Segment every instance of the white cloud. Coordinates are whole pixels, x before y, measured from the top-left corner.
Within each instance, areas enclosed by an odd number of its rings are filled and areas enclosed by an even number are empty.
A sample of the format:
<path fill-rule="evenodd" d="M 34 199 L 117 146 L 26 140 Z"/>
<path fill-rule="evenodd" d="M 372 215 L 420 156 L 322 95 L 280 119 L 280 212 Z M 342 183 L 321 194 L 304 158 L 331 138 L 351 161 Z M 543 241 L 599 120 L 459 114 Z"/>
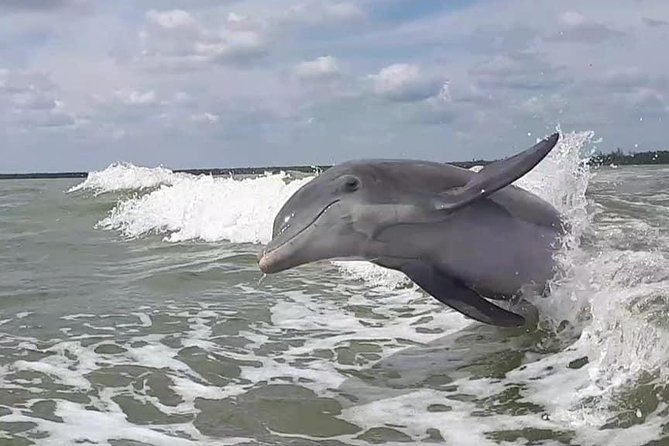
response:
<path fill-rule="evenodd" d="M 499 89 L 532 90 L 548 89 L 568 84 L 569 80 L 563 73 L 563 69 L 543 60 L 541 56 L 532 52 L 519 52 L 513 53 L 499 54 L 483 62 L 472 67 L 469 72 L 475 82 L 480 86 L 485 88 L 494 89 L 499 93 Z"/>
<path fill-rule="evenodd" d="M 573 11 L 568 11 L 561 14 L 558 19 L 560 23 L 566 27 L 571 28 L 575 28 L 584 24 L 585 20 L 583 15 L 577 12 Z"/>
<path fill-rule="evenodd" d="M 22 92 L 18 92 L 11 95 L 11 102 L 19 108 L 26 109 L 34 109 L 32 110 L 43 109 L 50 110 L 56 107 L 56 100 L 46 94 L 34 91 L 24 91 Z"/>
<path fill-rule="evenodd" d="M 625 106 L 629 108 L 631 113 L 633 113 L 641 118 L 654 119 L 665 117 L 669 115 L 669 104 L 664 93 L 653 88 L 641 87 L 634 90 L 624 95 L 627 103 Z"/>
<path fill-rule="evenodd" d="M 230 24 L 243 24 L 249 22 L 248 17 L 234 12 L 230 12 L 227 17 L 227 22 Z"/>
<path fill-rule="evenodd" d="M 143 48 L 141 56 L 145 63 L 158 69 L 163 66 L 170 71 L 177 71 L 196 68 L 200 65 L 207 62 L 244 62 L 266 54 L 270 42 L 265 34 L 267 30 L 263 23 L 252 21 L 240 14 L 231 13 L 217 26 L 207 26 L 188 12 L 181 10 L 176 10 L 160 12 L 153 10 L 147 13 L 148 26 L 139 34 Z"/>
<path fill-rule="evenodd" d="M 38 72 L 19 70 L 1 69 L 0 74 L 0 128 L 4 127 L 9 132 L 23 132 L 35 129 L 56 128 L 73 128 L 85 122 L 65 106 L 64 102 L 58 99 L 59 90 L 48 77 Z"/>
<path fill-rule="evenodd" d="M 149 90 L 143 92 L 134 90 L 122 90 L 115 92 L 115 96 L 123 103 L 127 105 L 152 105 L 157 103 L 158 101 L 155 91 Z"/>
<path fill-rule="evenodd" d="M 55 128 L 72 127 L 76 126 L 76 121 L 74 117 L 66 113 L 55 110 L 51 110 L 47 112 L 23 113 L 18 116 L 18 123 L 28 128 L 34 127 L 41 128 Z"/>
<path fill-rule="evenodd" d="M 207 112 L 199 114 L 195 114 L 191 116 L 191 120 L 194 122 L 215 123 L 219 121 L 220 117 L 219 115 L 214 114 Z"/>
<path fill-rule="evenodd" d="M 43 73 L 29 70 L 13 69 L 6 69 L 0 69 L 0 92 L 11 93 L 39 92 L 46 93 L 52 92 L 55 88 L 53 81 L 48 76 Z"/>
<path fill-rule="evenodd" d="M 559 32 L 549 37 L 548 40 L 571 43 L 580 43 L 591 44 L 600 43 L 614 38 L 618 38 L 624 35 L 624 33 L 603 23 L 586 19 L 584 15 L 575 11 L 568 11 L 559 15 L 558 22 L 562 28 Z"/>
<path fill-rule="evenodd" d="M 3 0 L 0 4 L 0 11 L 19 12 L 35 12 L 51 10 L 66 9 L 85 9 L 87 6 L 87 0 Z"/>
<path fill-rule="evenodd" d="M 179 91 L 175 93 L 174 93 L 173 97 L 175 102 L 181 104 L 190 104 L 194 103 L 194 98 L 188 93 L 183 91 Z"/>
<path fill-rule="evenodd" d="M 567 100 L 559 94 L 553 94 L 547 97 L 541 95 L 537 96 L 533 96 L 521 103 L 520 109 L 527 112 L 532 115 L 539 116 L 549 113 L 558 115 L 562 114 L 567 105 Z"/>
<path fill-rule="evenodd" d="M 329 79 L 341 75 L 340 70 L 339 61 L 335 58 L 331 56 L 322 56 L 313 60 L 300 62 L 293 69 L 294 74 L 299 78 L 305 80 L 318 80 Z"/>
<path fill-rule="evenodd" d="M 373 82 L 373 90 L 377 94 L 391 100 L 405 102 L 410 102 L 422 100 L 437 95 L 440 91 L 444 83 L 433 76 L 425 75 L 418 66 L 409 64 L 393 64 L 382 69 L 376 74 L 368 76 Z"/>
<path fill-rule="evenodd" d="M 297 4 L 289 8 L 284 15 L 283 19 L 289 22 L 302 23 L 314 26 L 321 25 L 358 22 L 367 18 L 365 13 L 357 4 L 350 2 L 333 2 L 326 0 L 311 0 Z"/>
<path fill-rule="evenodd" d="M 335 3 L 333 4 L 328 4 L 325 8 L 325 16 L 331 18 L 338 20 L 345 21 L 351 21 L 360 20 L 365 18 L 365 12 L 356 5 L 352 3 Z"/>
<path fill-rule="evenodd" d="M 621 67 L 623 68 L 618 68 L 607 70 L 597 77 L 596 81 L 605 87 L 616 90 L 619 89 L 627 89 L 648 84 L 651 80 L 648 74 L 637 68 L 633 67 Z"/>
<path fill-rule="evenodd" d="M 219 36 L 212 38 L 207 41 L 198 41 L 194 43 L 194 48 L 195 54 L 202 56 L 210 60 L 215 61 L 245 60 L 266 54 L 267 46 L 267 40 L 258 31 L 250 30 L 235 30 L 231 31 L 224 31 Z"/>
<path fill-rule="evenodd" d="M 171 30 L 180 29 L 195 29 L 198 25 L 194 18 L 187 11 L 175 9 L 177 10 L 166 11 L 162 11 L 151 10 L 147 12 L 147 17 L 149 21 L 165 29 Z"/>

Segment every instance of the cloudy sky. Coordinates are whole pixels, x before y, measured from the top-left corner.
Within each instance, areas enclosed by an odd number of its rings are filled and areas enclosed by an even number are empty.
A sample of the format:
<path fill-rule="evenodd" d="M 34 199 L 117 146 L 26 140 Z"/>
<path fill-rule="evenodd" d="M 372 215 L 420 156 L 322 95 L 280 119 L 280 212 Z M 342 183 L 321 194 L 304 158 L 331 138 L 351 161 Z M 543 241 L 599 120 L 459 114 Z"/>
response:
<path fill-rule="evenodd" d="M 0 172 L 102 169 L 115 160 L 150 166 L 199 167 L 328 163 L 363 157 L 409 157 L 449 161 L 507 156 L 560 126 L 562 130 L 593 130 L 601 139 L 600 150 L 667 148 L 665 124 L 669 110 L 669 3 L 665 0 L 475 0 L 334 0 L 0 0 Z"/>

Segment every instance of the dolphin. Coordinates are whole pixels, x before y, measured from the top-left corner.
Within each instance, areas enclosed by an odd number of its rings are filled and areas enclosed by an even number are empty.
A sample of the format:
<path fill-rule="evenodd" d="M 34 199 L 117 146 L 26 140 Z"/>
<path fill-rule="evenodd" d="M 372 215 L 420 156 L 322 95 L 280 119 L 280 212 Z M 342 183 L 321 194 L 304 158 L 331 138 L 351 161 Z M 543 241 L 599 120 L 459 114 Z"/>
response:
<path fill-rule="evenodd" d="M 560 137 L 556 132 L 529 149 L 503 160 L 488 165 L 478 172 L 442 163 L 416 160 L 361 160 L 345 162 L 330 168 L 296 191 L 282 207 L 274 220 L 272 239 L 258 257 L 259 268 L 267 275 L 319 260 L 366 260 L 386 268 L 401 271 L 423 290 L 446 305 L 477 321 L 504 327 L 522 326 L 526 323 L 522 316 L 493 304 L 488 299 L 512 300 L 527 292 L 547 293 L 547 283 L 556 273 L 555 253 L 561 248 L 560 240 L 567 230 L 560 213 L 548 203 L 531 193 L 511 184 L 534 167 L 553 149 Z"/>

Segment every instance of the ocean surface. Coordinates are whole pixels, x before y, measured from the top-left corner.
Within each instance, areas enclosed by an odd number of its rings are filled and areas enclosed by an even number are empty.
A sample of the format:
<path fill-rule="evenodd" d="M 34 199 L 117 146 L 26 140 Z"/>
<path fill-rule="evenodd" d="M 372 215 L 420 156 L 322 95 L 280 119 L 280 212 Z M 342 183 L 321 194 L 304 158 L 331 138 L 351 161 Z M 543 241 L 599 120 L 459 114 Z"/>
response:
<path fill-rule="evenodd" d="M 273 217 L 288 197 L 313 174 L 291 173 L 227 177 L 196 176 L 120 163 L 90 174 L 88 179 L 0 181 L 0 445 L 9 445 L 302 445 L 429 444 L 468 445 L 669 445 L 669 166 L 587 167 L 591 134 L 567 134 L 548 158 L 518 182 L 564 211 L 573 228 L 559 257 L 563 274 L 551 284 L 550 297 L 529 296 L 541 312 L 537 330 L 503 329 L 473 323 L 416 289 L 404 276 L 361 262 L 321 262 L 263 278 L 256 265 L 256 254 L 269 239 Z"/>

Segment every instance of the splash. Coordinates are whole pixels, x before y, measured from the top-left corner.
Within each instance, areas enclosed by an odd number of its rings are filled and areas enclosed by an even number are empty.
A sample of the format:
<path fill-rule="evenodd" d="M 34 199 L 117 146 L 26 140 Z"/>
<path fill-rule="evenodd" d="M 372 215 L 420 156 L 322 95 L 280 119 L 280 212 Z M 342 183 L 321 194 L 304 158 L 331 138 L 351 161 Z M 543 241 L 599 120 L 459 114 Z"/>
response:
<path fill-rule="evenodd" d="M 175 242 L 198 240 L 213 242 L 225 240 L 237 243 L 266 243 L 270 240 L 273 220 L 283 203 L 301 186 L 314 177 L 310 177 L 288 181 L 292 178 L 285 173 L 243 179 L 185 175 L 170 184 L 164 184 L 146 195 L 121 201 L 111 212 L 109 216 L 98 223 L 99 228 L 121 231 L 127 237 L 138 237 L 149 234 L 165 234 L 165 241 Z"/>
<path fill-rule="evenodd" d="M 78 191 L 91 191 L 96 195 L 111 192 L 127 190 L 142 190 L 151 189 L 163 185 L 172 185 L 181 180 L 188 178 L 190 176 L 183 174 L 176 174 L 172 171 L 163 167 L 149 168 L 136 166 L 130 163 L 114 163 L 103 170 L 90 172 L 85 181 L 72 187 L 67 191 L 70 193 Z"/>
<path fill-rule="evenodd" d="M 225 240 L 237 243 L 266 243 L 270 240 L 273 218 L 286 200 L 300 187 L 316 176 L 293 178 L 285 173 L 243 179 L 177 174 L 162 168 L 148 169 L 125 164 L 111 166 L 103 171 L 91 173 L 87 180 L 71 190 L 93 190 L 101 193 L 119 190 L 149 190 L 148 194 L 123 200 L 110 212 L 109 216 L 98 223 L 98 227 L 109 230 L 116 230 L 131 238 L 163 233 L 165 241 L 176 242 L 199 240 L 214 242 Z M 540 196 L 568 215 L 572 223 L 579 231 L 587 221 L 585 209 L 585 189 L 587 185 L 588 172 L 584 162 L 584 148 L 593 136 L 590 132 L 564 134 L 557 146 L 533 171 L 519 180 L 516 184 Z M 333 262 L 348 278 L 364 280 L 376 285 L 384 283 L 391 289 L 409 283 L 402 275 L 366 262 Z"/>
<path fill-rule="evenodd" d="M 270 238 L 273 218 L 286 200 L 300 187 L 316 176 L 294 178 L 285 173 L 264 175 L 254 178 L 213 177 L 176 174 L 162 167 L 152 168 L 137 167 L 130 164 L 114 164 L 102 171 L 90 173 L 86 180 L 70 190 L 91 190 L 100 193 L 122 190 L 149 191 L 144 195 L 122 200 L 99 225 L 103 229 L 118 230 L 131 238 L 153 233 L 165 234 L 168 241 L 202 240 L 207 241 L 226 240 L 239 243 L 267 243 Z M 572 223 L 582 224 L 587 221 L 585 210 L 585 189 L 587 185 L 588 171 L 585 163 L 584 148 L 592 137 L 590 132 L 564 134 L 557 147 L 532 171 L 515 183 L 543 198 L 568 215 Z"/>

